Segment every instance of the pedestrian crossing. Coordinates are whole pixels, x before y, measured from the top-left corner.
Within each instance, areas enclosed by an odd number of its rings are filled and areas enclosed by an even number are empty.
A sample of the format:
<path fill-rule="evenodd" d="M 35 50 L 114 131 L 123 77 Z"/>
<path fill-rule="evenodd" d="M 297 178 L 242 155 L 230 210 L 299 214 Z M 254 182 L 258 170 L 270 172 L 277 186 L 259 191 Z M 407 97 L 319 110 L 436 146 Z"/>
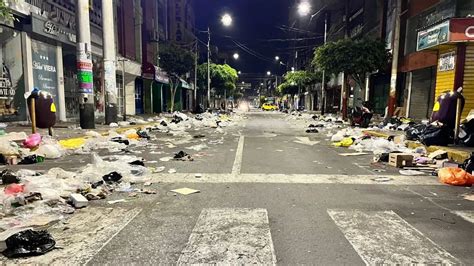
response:
<path fill-rule="evenodd" d="M 176 264 L 205 264 L 236 265 L 251 264 L 274 265 L 278 263 L 272 239 L 267 209 L 259 209 L 225 208 L 220 209 L 211 208 L 202 210 L 187 243 Z M 326 212 L 365 265 L 389 265 L 424 264 L 447 265 L 462 264 L 462 262 L 391 210 L 385 211 L 377 211 L 330 209 Z M 454 213 L 470 222 L 474 212 L 459 211 Z"/>

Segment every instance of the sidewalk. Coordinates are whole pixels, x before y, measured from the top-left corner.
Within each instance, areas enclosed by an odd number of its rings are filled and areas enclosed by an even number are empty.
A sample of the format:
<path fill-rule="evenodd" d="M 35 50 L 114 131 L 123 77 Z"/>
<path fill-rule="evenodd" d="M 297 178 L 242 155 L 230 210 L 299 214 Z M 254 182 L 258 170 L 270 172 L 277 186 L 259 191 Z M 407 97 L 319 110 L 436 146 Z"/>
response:
<path fill-rule="evenodd" d="M 91 131 L 95 131 L 101 134 L 107 134 L 109 130 L 114 130 L 120 133 L 126 131 L 130 129 L 140 129 L 147 126 L 152 125 L 158 123 L 155 121 L 148 122 L 144 124 L 137 124 L 124 126 L 112 127 L 108 125 L 100 124 L 96 124 L 94 129 L 81 129 L 78 122 L 58 122 L 53 128 L 53 138 L 58 140 L 62 140 L 76 138 L 81 138 L 86 137 L 86 132 Z M 28 135 L 32 134 L 31 124 L 25 123 L 8 123 L 7 122 L 8 126 L 5 130 L 6 133 L 17 132 L 24 132 Z M 44 136 L 48 135 L 48 129 L 43 129 L 37 128 L 37 133 Z M 139 118 L 145 120 L 151 116 L 132 116 L 135 118 Z M 169 115 L 163 115 L 160 117 L 164 118 Z"/>
<path fill-rule="evenodd" d="M 472 152 L 474 152 L 474 148 L 472 147 L 448 146 L 449 147 L 441 146 L 425 146 L 419 142 L 415 141 L 411 141 L 407 140 L 407 147 L 414 149 L 418 147 L 424 146 L 428 152 L 432 152 L 440 150 L 445 150 L 448 154 L 448 158 L 458 163 L 463 163 L 466 159 L 470 158 Z M 363 133 L 375 137 L 388 138 L 392 136 L 405 135 L 404 131 L 371 130 L 367 130 Z"/>

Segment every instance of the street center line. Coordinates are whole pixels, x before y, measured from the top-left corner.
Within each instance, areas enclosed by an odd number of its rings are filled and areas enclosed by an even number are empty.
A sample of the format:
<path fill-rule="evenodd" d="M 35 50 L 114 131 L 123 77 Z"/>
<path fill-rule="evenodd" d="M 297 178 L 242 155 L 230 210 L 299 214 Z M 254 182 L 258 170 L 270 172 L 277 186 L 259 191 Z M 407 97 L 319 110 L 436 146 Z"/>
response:
<path fill-rule="evenodd" d="M 462 263 L 399 216 L 394 211 L 373 211 L 351 210 L 327 210 L 328 214 L 333 220 L 361 258 L 368 265 L 389 265 L 426 264 L 447 265 L 460 264 Z"/>
<path fill-rule="evenodd" d="M 224 208 L 222 209 L 203 209 L 190 236 L 186 247 L 181 253 L 177 263 L 179 265 L 188 265 L 192 264 L 207 265 L 246 265 L 250 264 L 263 265 L 276 265 L 276 258 L 270 231 L 267 209 Z"/>
<path fill-rule="evenodd" d="M 235 158 L 232 170 L 232 174 L 235 175 L 237 175 L 241 173 L 242 162 L 243 156 L 244 141 L 244 137 L 242 134 L 239 138 L 238 146 L 236 152 Z"/>
<path fill-rule="evenodd" d="M 195 178 L 195 173 L 176 173 L 174 174 L 162 173 L 152 175 L 154 182 L 171 183 L 257 183 L 280 184 L 319 184 L 364 185 L 424 185 L 443 186 L 439 181 L 431 176 L 418 176 L 382 175 L 388 180 L 381 182 L 377 180 L 381 175 L 353 175 L 331 174 L 264 174 L 260 173 L 250 174 L 252 173 L 237 174 L 206 173 L 200 178 Z"/>

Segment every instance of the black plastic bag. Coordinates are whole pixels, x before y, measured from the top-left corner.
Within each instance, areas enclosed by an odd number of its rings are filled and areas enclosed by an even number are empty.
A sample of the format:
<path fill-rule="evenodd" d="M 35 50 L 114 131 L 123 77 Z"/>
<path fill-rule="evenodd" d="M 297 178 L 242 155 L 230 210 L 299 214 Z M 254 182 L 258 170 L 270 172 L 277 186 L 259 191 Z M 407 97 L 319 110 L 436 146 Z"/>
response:
<path fill-rule="evenodd" d="M 415 125 L 408 128 L 407 129 L 405 133 L 406 135 L 406 139 L 415 141 L 420 140 L 420 137 L 424 130 L 426 129 L 427 125 L 421 124 L 417 125 Z"/>
<path fill-rule="evenodd" d="M 183 151 L 179 151 L 181 152 L 176 153 L 174 157 L 174 159 L 181 159 L 189 155 L 185 152 Z"/>
<path fill-rule="evenodd" d="M 144 138 L 148 140 L 151 138 L 146 131 L 142 130 L 139 130 L 136 132 L 137 134 L 140 138 Z"/>
<path fill-rule="evenodd" d="M 131 165 L 141 166 L 145 166 L 144 161 L 142 160 L 136 160 L 128 163 Z"/>
<path fill-rule="evenodd" d="M 0 174 L 0 175 L 2 179 L 2 184 L 5 185 L 15 183 L 20 183 L 21 180 L 16 176 L 14 172 L 8 169 L 4 169 Z"/>
<path fill-rule="evenodd" d="M 437 145 L 438 146 L 446 146 L 451 143 L 452 143 L 452 136 L 453 134 L 449 128 L 445 126 L 436 126 L 430 125 L 426 127 L 426 128 L 423 132 L 420 137 L 420 142 L 427 146 Z"/>
<path fill-rule="evenodd" d="M 119 143 L 127 145 L 129 145 L 129 140 L 125 139 L 123 139 L 120 137 L 115 137 L 111 139 L 110 140 L 110 141 Z"/>
<path fill-rule="evenodd" d="M 474 170 L 474 153 L 472 153 L 470 157 L 471 158 L 466 159 L 462 165 L 461 164 L 461 168 L 465 170 L 467 173 L 472 174 Z"/>
<path fill-rule="evenodd" d="M 102 179 L 107 182 L 118 182 L 122 179 L 122 175 L 114 171 L 115 172 L 112 172 L 108 174 L 103 176 Z"/>
<path fill-rule="evenodd" d="M 12 258 L 35 256 L 42 255 L 54 249 L 56 243 L 52 236 L 46 231 L 40 231 L 26 230 L 13 235 L 6 239 L 6 243 L 7 249 L 2 252 L 5 257 Z"/>

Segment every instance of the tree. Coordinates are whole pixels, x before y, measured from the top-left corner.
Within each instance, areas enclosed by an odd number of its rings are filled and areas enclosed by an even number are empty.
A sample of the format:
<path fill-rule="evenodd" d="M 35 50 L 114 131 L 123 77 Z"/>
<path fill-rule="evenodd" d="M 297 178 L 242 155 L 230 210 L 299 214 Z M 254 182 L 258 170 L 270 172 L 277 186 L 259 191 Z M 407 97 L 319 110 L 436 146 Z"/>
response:
<path fill-rule="evenodd" d="M 314 57 L 312 61 L 313 66 L 321 71 L 325 70 L 327 74 L 337 75 L 340 73 L 345 73 L 351 76 L 358 85 L 362 88 L 364 83 L 366 74 L 385 69 L 390 59 L 390 54 L 388 51 L 384 42 L 379 40 L 365 38 L 359 40 L 345 39 L 334 42 L 329 42 L 315 50 Z"/>
<path fill-rule="evenodd" d="M 279 93 L 284 94 L 296 94 L 299 88 L 309 86 L 307 85 L 312 85 L 316 83 L 321 82 L 322 76 L 320 72 L 313 72 L 303 70 L 297 71 L 287 72 L 284 76 L 284 81 L 278 88 Z"/>
<path fill-rule="evenodd" d="M 14 20 L 13 13 L 12 15 L 11 11 L 8 6 L 6 2 L 6 0 L 0 0 L 0 20 L 2 20 L 10 22 Z"/>
<path fill-rule="evenodd" d="M 238 74 L 235 69 L 226 64 L 223 65 L 211 63 L 210 66 L 210 70 L 211 88 L 214 88 L 216 90 L 216 94 L 223 95 L 225 91 L 230 95 L 234 94 L 236 88 L 235 84 L 238 78 Z M 207 63 L 198 66 L 198 82 L 200 85 L 200 87 L 207 87 Z"/>
<path fill-rule="evenodd" d="M 170 74 L 171 100 L 171 104 L 170 109 L 172 113 L 174 110 L 175 98 L 176 92 L 181 82 L 181 78 L 193 68 L 194 64 L 195 56 L 192 52 L 181 47 L 173 43 L 168 43 L 160 46 L 160 51 L 159 53 L 161 65 L 164 70 Z"/>

